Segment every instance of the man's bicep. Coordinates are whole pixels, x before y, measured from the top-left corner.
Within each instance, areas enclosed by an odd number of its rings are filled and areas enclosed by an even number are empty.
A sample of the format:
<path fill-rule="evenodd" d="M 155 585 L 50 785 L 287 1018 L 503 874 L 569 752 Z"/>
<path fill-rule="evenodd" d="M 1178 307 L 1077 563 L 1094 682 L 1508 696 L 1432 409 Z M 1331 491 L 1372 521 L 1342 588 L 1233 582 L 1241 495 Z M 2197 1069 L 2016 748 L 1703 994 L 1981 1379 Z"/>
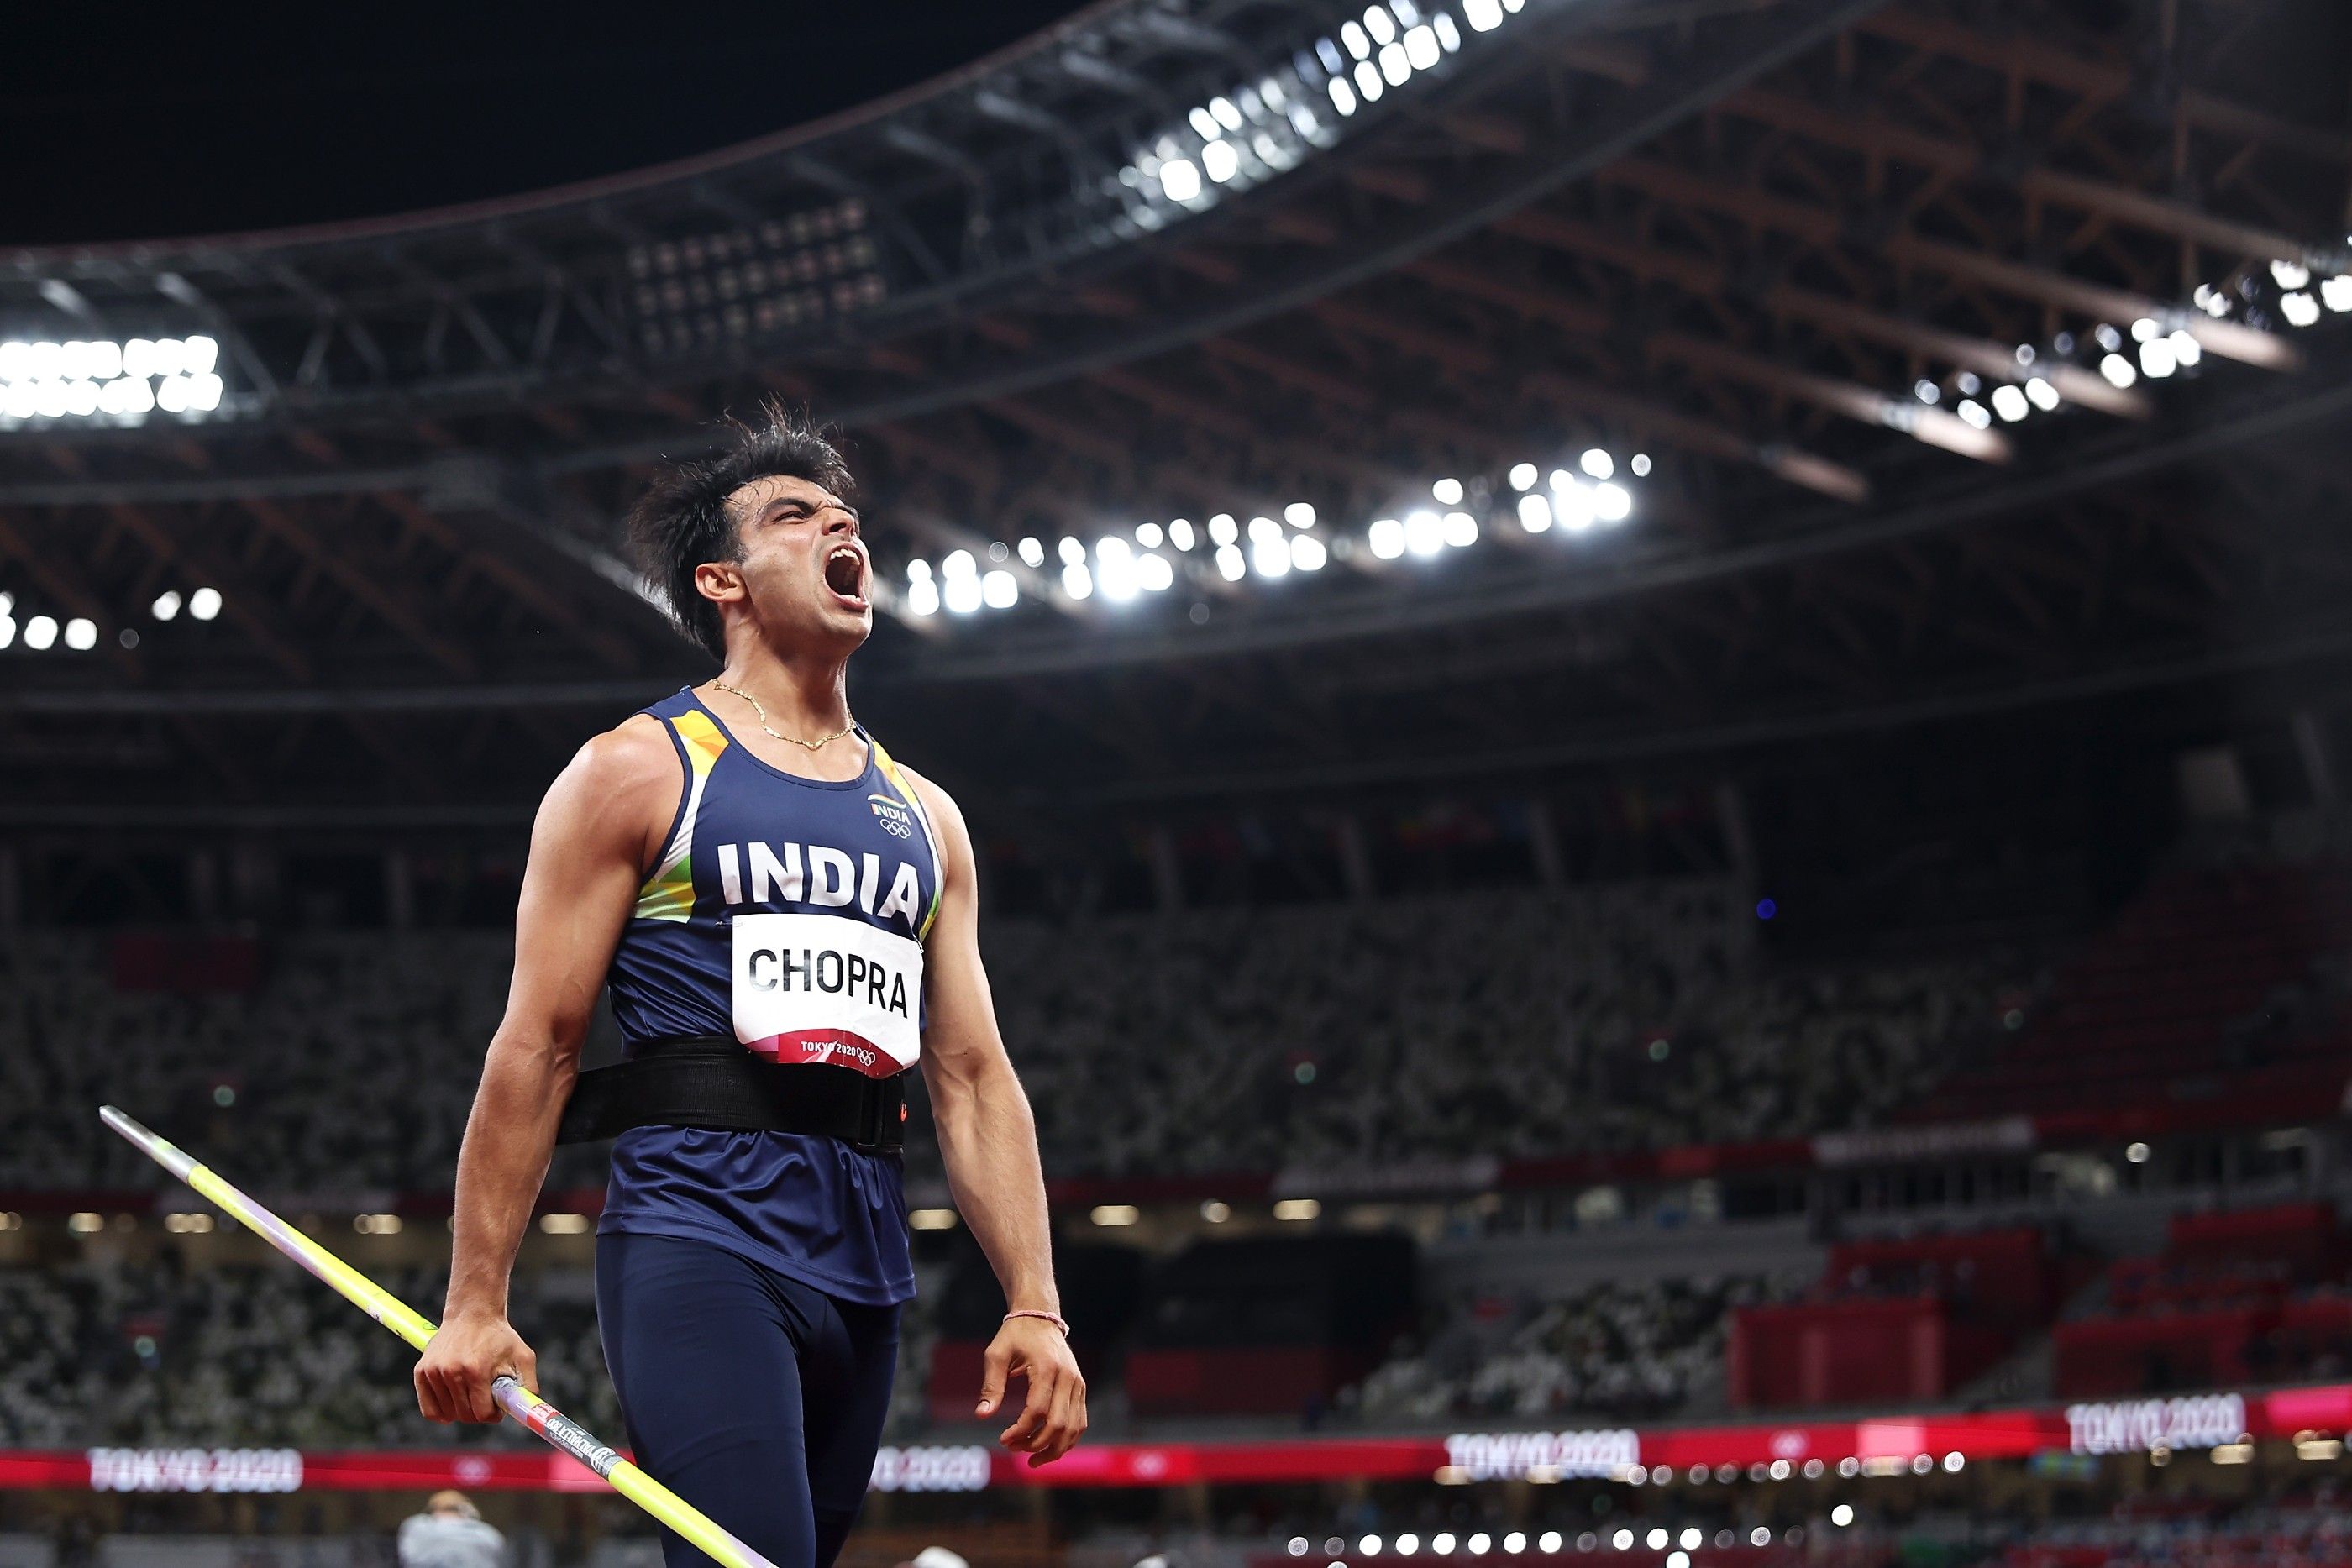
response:
<path fill-rule="evenodd" d="M 942 880 L 941 909 L 927 941 L 932 1026 L 926 1042 L 925 1060 L 949 1071 L 967 1071 L 979 1061 L 1005 1054 L 993 1016 L 992 999 L 978 940 L 976 862 L 967 827 L 953 800 L 926 779 L 916 783 L 940 832 Z"/>
<path fill-rule="evenodd" d="M 551 785 L 534 824 L 530 851 L 518 903 L 514 980 L 509 1001 L 508 1023 L 535 1031 L 544 1028 L 561 1039 L 584 1029 L 604 983 L 614 947 L 637 894 L 656 783 L 641 756 L 597 754 L 612 737 L 599 737 Z"/>

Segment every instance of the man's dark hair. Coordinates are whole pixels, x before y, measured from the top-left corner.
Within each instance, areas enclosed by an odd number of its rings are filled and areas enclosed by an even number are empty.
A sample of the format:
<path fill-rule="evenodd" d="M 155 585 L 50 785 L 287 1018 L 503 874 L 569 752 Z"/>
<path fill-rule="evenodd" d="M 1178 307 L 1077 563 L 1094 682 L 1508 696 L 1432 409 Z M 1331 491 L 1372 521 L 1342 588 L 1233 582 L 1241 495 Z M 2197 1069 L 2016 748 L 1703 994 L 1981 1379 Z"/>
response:
<path fill-rule="evenodd" d="M 728 506 L 729 497 L 748 483 L 772 476 L 792 476 L 815 484 L 845 504 L 856 505 L 856 483 L 832 432 L 814 424 L 805 412 L 772 402 L 763 405 L 754 423 L 726 417 L 723 449 L 709 458 L 670 465 L 658 475 L 627 517 L 628 537 L 658 601 L 680 631 L 717 658 L 725 659 L 722 620 L 716 605 L 697 591 L 694 574 L 700 563 L 741 559 L 739 521 Z"/>

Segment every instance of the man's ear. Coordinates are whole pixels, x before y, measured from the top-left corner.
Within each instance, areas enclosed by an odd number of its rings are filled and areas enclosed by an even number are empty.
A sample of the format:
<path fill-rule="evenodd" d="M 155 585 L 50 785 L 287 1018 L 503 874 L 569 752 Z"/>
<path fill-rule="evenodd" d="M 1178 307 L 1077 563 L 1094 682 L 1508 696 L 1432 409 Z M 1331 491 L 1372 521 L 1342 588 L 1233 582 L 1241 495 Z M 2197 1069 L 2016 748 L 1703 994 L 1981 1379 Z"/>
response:
<path fill-rule="evenodd" d="M 746 597 L 747 591 L 740 567 L 732 563 L 705 562 L 696 568 L 693 580 L 698 592 L 707 600 L 716 602 L 739 601 Z"/>

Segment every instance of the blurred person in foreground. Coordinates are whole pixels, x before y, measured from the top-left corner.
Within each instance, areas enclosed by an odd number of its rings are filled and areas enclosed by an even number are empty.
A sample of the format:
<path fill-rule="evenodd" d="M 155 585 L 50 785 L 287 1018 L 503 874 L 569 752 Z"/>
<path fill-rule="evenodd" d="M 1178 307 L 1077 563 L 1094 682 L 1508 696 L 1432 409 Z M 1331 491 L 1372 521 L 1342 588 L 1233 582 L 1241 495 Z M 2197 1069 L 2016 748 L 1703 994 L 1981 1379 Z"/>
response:
<path fill-rule="evenodd" d="M 902 1306 L 913 1294 L 900 1157 L 904 1071 L 921 1065 L 955 1205 L 988 1255 L 1011 1309 L 987 1351 L 976 1416 L 996 1415 L 1011 1375 L 1027 1378 L 1027 1400 L 1000 1440 L 1037 1465 L 1060 1458 L 1086 1429 L 1085 1390 L 1059 1314 L 1034 1120 L 1000 1037 L 979 949 L 972 841 L 954 800 L 892 758 L 850 715 L 845 670 L 873 628 L 872 569 L 849 471 L 836 446 L 802 420 L 771 406 L 757 425 L 730 424 L 718 455 L 663 471 L 630 518 L 649 580 L 679 626 L 721 669 L 591 740 L 551 787 L 537 819 L 519 904 L 515 967 L 507 1012 L 491 1042 L 457 1164 L 453 1270 L 443 1325 L 414 1375 L 421 1411 L 436 1421 L 496 1421 L 489 1384 L 503 1373 L 534 1384 L 535 1356 L 507 1319 L 509 1273 L 557 1142 L 616 1137 L 597 1245 L 596 1284 L 603 1345 L 637 1462 L 722 1527 L 784 1568 L 830 1564 L 863 1503 L 889 1401 Z M 621 1065 L 580 1072 L 580 1051 L 600 993 L 608 988 L 626 1051 Z M 704 1559 L 665 1531 L 670 1568 Z"/>
<path fill-rule="evenodd" d="M 397 1555 L 401 1568 L 505 1568 L 505 1542 L 500 1531 L 481 1520 L 477 1507 L 461 1492 L 446 1490 L 433 1493 L 422 1512 L 404 1520 L 397 1532 Z"/>

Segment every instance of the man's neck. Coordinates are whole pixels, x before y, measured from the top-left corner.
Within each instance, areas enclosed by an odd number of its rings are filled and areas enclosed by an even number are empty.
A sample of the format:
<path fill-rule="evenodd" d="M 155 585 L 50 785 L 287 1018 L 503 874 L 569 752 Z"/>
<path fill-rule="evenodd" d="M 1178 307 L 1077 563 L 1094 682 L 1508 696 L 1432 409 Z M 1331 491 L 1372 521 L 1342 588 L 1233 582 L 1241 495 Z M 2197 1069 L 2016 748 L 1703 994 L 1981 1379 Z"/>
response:
<path fill-rule="evenodd" d="M 786 735 L 810 739 L 844 730 L 851 722 L 845 694 L 845 659 L 784 658 L 762 643 L 730 647 L 729 659 L 716 680 L 751 697 L 765 714 L 767 725 Z"/>

